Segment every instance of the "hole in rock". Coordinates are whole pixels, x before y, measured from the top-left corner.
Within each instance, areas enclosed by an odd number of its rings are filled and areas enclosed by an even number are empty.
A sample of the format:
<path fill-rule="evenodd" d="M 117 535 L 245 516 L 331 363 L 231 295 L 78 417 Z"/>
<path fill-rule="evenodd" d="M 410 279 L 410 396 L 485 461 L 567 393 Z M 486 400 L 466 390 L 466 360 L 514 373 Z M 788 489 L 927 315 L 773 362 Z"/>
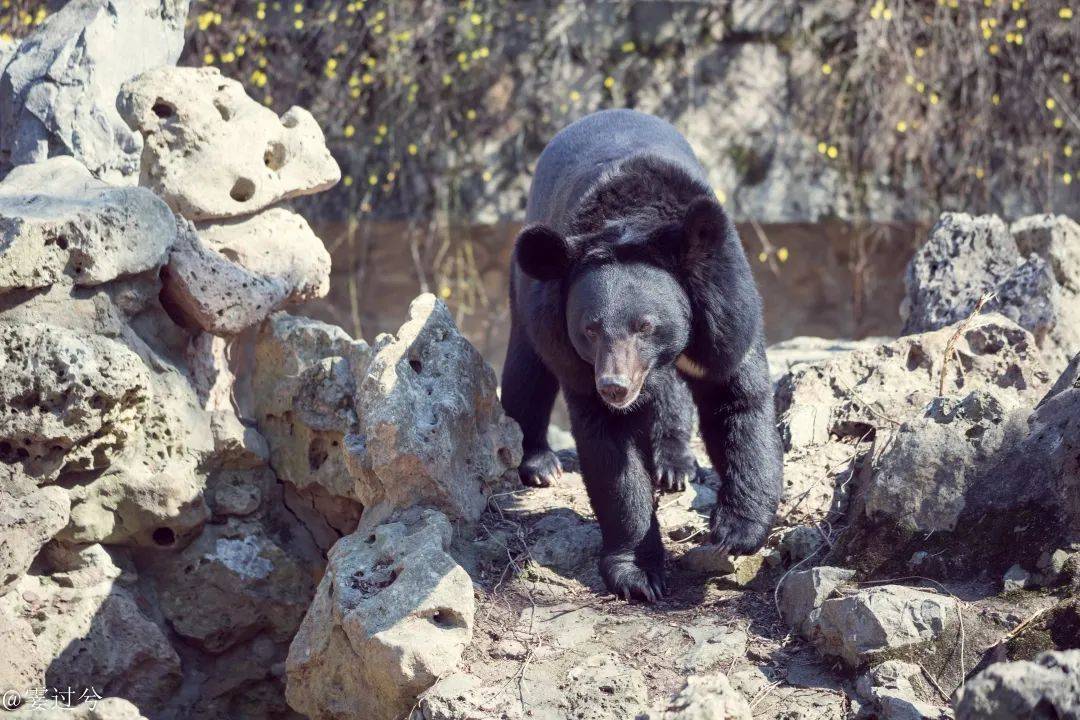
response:
<path fill-rule="evenodd" d="M 298 124 L 298 119 L 295 115 L 289 114 L 284 115 L 286 116 L 282 116 L 281 121 L 284 127 L 289 128 L 295 128 Z"/>
<path fill-rule="evenodd" d="M 175 107 L 171 104 L 159 98 L 158 98 L 152 107 L 152 111 L 158 118 L 165 119 L 171 117 L 175 114 Z"/>
<path fill-rule="evenodd" d="M 214 103 L 215 107 L 224 121 L 229 121 L 233 115 L 232 109 L 219 100 L 215 100 Z"/>
<path fill-rule="evenodd" d="M 172 546 L 176 541 L 176 537 L 175 533 L 171 528 L 165 527 L 161 527 L 154 530 L 152 534 L 152 538 L 155 543 L 160 546 Z"/>
<path fill-rule="evenodd" d="M 310 442 L 308 452 L 309 468 L 313 471 L 318 471 L 328 458 L 328 453 L 326 449 L 325 442 L 322 438 L 316 437 Z"/>
<path fill-rule="evenodd" d="M 415 373 L 420 374 L 422 370 L 422 363 L 418 360 L 413 359 L 409 360 L 409 364 L 412 369 Z"/>
<path fill-rule="evenodd" d="M 247 178 L 238 178 L 230 191 L 230 197 L 237 202 L 245 202 L 249 200 L 254 196 L 255 190 L 255 185 L 253 181 Z"/>
<path fill-rule="evenodd" d="M 456 612 L 446 608 L 442 608 L 435 612 L 429 619 L 436 626 L 447 629 L 464 626 L 461 616 Z"/>
<path fill-rule="evenodd" d="M 264 163 L 269 170 L 277 171 L 286 164 L 286 153 L 285 146 L 279 142 L 271 142 L 268 146 L 264 153 Z"/>

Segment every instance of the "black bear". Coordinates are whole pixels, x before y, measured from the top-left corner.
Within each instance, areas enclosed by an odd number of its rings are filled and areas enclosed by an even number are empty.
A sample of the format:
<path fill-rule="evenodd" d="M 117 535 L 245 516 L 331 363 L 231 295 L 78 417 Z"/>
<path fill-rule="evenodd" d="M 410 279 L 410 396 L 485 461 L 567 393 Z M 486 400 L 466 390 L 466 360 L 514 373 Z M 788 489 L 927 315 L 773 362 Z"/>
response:
<path fill-rule="evenodd" d="M 761 301 L 736 230 L 707 182 L 705 172 L 685 139 L 667 122 L 634 110 L 608 110 L 589 115 L 560 131 L 541 153 L 528 199 L 527 223 L 515 242 L 510 279 L 512 326 L 502 378 L 502 404 L 523 430 L 524 458 L 519 471 L 525 485 L 546 486 L 562 474 L 560 462 L 545 440 L 551 412 L 559 388 L 566 398 L 584 482 L 604 540 L 599 569 L 609 589 L 620 597 L 651 602 L 666 594 L 664 552 L 655 511 L 653 489 L 681 491 L 697 469 L 689 448 L 694 405 L 698 409 L 700 434 L 720 482 L 719 500 L 710 519 L 710 541 L 731 554 L 749 554 L 762 546 L 772 526 L 781 490 L 782 458 L 765 355 Z"/>

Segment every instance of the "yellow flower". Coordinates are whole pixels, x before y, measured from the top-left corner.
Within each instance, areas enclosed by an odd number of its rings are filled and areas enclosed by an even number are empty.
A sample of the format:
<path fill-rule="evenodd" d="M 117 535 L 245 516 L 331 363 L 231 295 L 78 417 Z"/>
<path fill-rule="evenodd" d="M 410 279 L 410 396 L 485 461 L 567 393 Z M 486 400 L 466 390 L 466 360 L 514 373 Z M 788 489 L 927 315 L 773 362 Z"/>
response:
<path fill-rule="evenodd" d="M 915 86 L 917 91 L 921 94 L 925 92 L 926 88 L 925 83 L 921 82 L 917 82 L 916 86 Z"/>
<path fill-rule="evenodd" d="M 1062 75 L 1062 82 L 1066 84 L 1072 83 L 1071 82 L 1071 74 L 1068 72 L 1063 72 Z"/>
<path fill-rule="evenodd" d="M 482 16 L 478 13 L 473 13 L 470 17 L 470 21 L 474 26 L 478 26 L 482 24 L 483 20 Z"/>
<path fill-rule="evenodd" d="M 985 174 L 983 168 L 977 167 L 974 172 L 976 178 L 980 180 L 983 179 Z"/>
<path fill-rule="evenodd" d="M 378 179 L 377 175 L 373 174 L 371 174 L 370 176 L 369 174 L 368 182 L 370 186 L 374 186 L 378 184 Z"/>
<path fill-rule="evenodd" d="M 1019 18 L 1016 22 L 1016 27 L 1019 29 L 1023 29 L 1027 27 L 1027 22 L 1025 18 Z"/>
<path fill-rule="evenodd" d="M 940 99 L 937 93 L 932 92 L 929 96 L 929 100 L 932 105 L 937 105 Z"/>
<path fill-rule="evenodd" d="M 578 102 L 581 97 L 580 93 L 576 90 L 572 90 L 569 94 L 570 99 L 574 102 Z"/>
<path fill-rule="evenodd" d="M 905 76 L 905 83 L 909 85 L 913 85 L 915 83 L 915 79 L 913 75 L 909 74 L 908 74 L 906 75 Z"/>
<path fill-rule="evenodd" d="M 489 170 L 485 170 L 482 174 L 482 178 L 485 182 L 489 182 L 493 179 L 493 174 Z"/>
<path fill-rule="evenodd" d="M 825 63 L 821 66 L 821 70 L 823 74 L 827 75 L 831 74 L 832 69 L 831 64 Z"/>
<path fill-rule="evenodd" d="M 353 179 L 351 175 L 346 175 L 343 179 L 343 184 L 347 187 L 351 186 L 353 183 Z"/>
<path fill-rule="evenodd" d="M 466 112 L 466 118 L 471 121 L 476 119 L 477 115 L 475 110 L 470 108 Z"/>
<path fill-rule="evenodd" d="M 629 53 L 634 51 L 636 47 L 634 41 L 624 41 L 621 46 L 621 50 L 625 53 Z"/>
<path fill-rule="evenodd" d="M 789 256 L 789 252 L 786 247 L 782 247 L 777 250 L 776 256 L 778 260 L 783 263 L 787 260 Z"/>
<path fill-rule="evenodd" d="M 303 28 L 304 26 L 304 22 L 303 20 L 299 18 L 295 20 L 293 24 L 295 29 L 299 30 Z"/>
<path fill-rule="evenodd" d="M 830 159 L 834 159 L 838 157 L 838 148 L 834 145 L 830 145 L 827 150 L 826 154 Z"/>
<path fill-rule="evenodd" d="M 203 59 L 204 64 L 207 65 L 213 64 L 215 60 L 215 56 L 211 53 L 207 52 L 209 53 L 204 54 Z"/>
<path fill-rule="evenodd" d="M 767 262 L 768 256 L 766 252 L 763 251 L 759 253 L 758 258 L 761 263 L 763 263 Z"/>
<path fill-rule="evenodd" d="M 916 47 L 914 53 L 917 58 L 923 58 L 926 54 L 926 47 Z"/>
<path fill-rule="evenodd" d="M 896 130 L 901 133 L 905 133 L 908 128 L 908 125 L 906 121 L 900 120 L 902 121 L 897 122 L 896 126 Z"/>
<path fill-rule="evenodd" d="M 609 76 L 604 79 L 603 84 L 604 88 L 610 89 L 614 87 L 615 81 L 612 76 Z"/>
<path fill-rule="evenodd" d="M 1064 20 L 1070 20 L 1073 16 L 1073 10 L 1069 7 L 1062 7 L 1059 11 L 1059 17 Z"/>
<path fill-rule="evenodd" d="M 439 294 L 441 298 L 446 299 L 451 298 L 452 291 L 449 286 L 443 285 L 445 286 L 440 287 Z"/>
<path fill-rule="evenodd" d="M 371 85 L 374 81 L 374 77 L 369 73 L 364 73 L 361 78 L 362 82 L 366 85 Z"/>
<path fill-rule="evenodd" d="M 294 4 L 293 9 L 294 13 L 299 14 L 303 12 L 304 7 L 302 3 L 298 2 Z"/>
<path fill-rule="evenodd" d="M 448 74 L 443 73 L 442 80 L 444 86 L 448 86 L 452 84 L 453 78 Z"/>
<path fill-rule="evenodd" d="M 1065 172 L 1062 176 L 1062 182 L 1066 185 L 1070 185 L 1072 181 L 1072 176 L 1070 172 Z"/>
<path fill-rule="evenodd" d="M 1064 120 L 1060 117 L 1055 117 L 1053 121 L 1053 126 L 1058 129 L 1062 128 L 1064 125 Z"/>
<path fill-rule="evenodd" d="M 1000 47 L 996 44 L 991 44 L 987 49 L 989 54 L 994 55 L 998 54 Z"/>
<path fill-rule="evenodd" d="M 355 129 L 353 125 L 349 124 L 344 127 L 343 133 L 346 138 L 351 138 L 355 133 Z"/>
<path fill-rule="evenodd" d="M 1000 103 L 1000 97 L 996 92 L 994 95 L 993 93 L 991 100 L 994 105 L 999 105 Z"/>
<path fill-rule="evenodd" d="M 407 147 L 407 151 L 409 155 L 414 156 L 418 154 L 418 146 L 414 143 L 410 143 Z"/>
<path fill-rule="evenodd" d="M 377 131 L 379 135 L 384 136 L 388 134 L 388 127 L 384 124 L 378 125 Z"/>
<path fill-rule="evenodd" d="M 828 148 L 827 144 L 824 142 L 818 142 L 817 147 L 817 151 L 822 154 L 825 154 Z"/>
<path fill-rule="evenodd" d="M 1065 157 L 1071 157 L 1073 153 L 1073 149 L 1071 145 L 1066 145 L 1063 149 L 1063 153 Z"/>
<path fill-rule="evenodd" d="M 1047 98 L 1045 102 L 1046 109 L 1053 110 L 1056 105 L 1056 101 L 1052 98 Z"/>

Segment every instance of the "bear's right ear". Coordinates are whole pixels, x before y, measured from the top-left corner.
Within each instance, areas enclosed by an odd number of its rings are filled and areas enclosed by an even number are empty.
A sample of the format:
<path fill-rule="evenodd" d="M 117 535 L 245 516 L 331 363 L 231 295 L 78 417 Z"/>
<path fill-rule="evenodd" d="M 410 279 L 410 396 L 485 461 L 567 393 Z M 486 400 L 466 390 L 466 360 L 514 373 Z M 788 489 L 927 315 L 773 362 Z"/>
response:
<path fill-rule="evenodd" d="M 573 243 L 556 231 L 542 224 L 534 224 L 526 227 L 519 234 L 516 241 L 516 255 L 517 261 L 523 271 L 532 278 L 543 281 L 557 280 L 565 276 L 575 258 Z"/>

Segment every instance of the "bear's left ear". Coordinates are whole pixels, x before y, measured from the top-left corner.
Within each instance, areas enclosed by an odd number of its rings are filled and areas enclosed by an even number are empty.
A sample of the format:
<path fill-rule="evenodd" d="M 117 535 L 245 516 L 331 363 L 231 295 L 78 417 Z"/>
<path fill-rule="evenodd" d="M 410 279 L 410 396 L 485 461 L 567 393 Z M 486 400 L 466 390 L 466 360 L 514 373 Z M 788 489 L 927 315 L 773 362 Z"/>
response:
<path fill-rule="evenodd" d="M 724 242 L 730 227 L 730 220 L 720 204 L 713 197 L 703 196 L 692 201 L 687 208 L 682 225 L 682 253 L 684 260 L 707 256 Z"/>
<path fill-rule="evenodd" d="M 543 281 L 558 280 L 566 275 L 576 256 L 575 247 L 571 240 L 564 237 L 556 231 L 542 224 L 534 224 L 526 227 L 521 231 L 516 241 L 516 256 L 517 262 L 523 271 L 532 278 Z"/>

